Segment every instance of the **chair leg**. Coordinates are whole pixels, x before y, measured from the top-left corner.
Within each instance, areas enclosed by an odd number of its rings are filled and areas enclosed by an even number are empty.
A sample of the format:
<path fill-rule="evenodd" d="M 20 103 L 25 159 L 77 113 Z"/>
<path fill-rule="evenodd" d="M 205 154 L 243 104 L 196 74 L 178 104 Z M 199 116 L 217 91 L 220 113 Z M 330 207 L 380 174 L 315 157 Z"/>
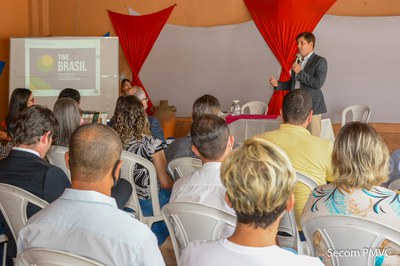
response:
<path fill-rule="evenodd" d="M 3 253 L 2 262 L 2 266 L 6 266 L 6 262 L 7 250 L 7 242 L 3 242 Z"/>

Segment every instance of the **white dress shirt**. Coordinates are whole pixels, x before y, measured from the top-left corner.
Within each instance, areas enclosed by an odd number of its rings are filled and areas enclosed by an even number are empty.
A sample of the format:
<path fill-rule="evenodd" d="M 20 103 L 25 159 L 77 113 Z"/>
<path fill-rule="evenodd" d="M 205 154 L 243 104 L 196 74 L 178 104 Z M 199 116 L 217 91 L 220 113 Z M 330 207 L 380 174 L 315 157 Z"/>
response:
<path fill-rule="evenodd" d="M 115 199 L 94 191 L 87 191 L 71 189 L 66 189 L 63 195 L 47 207 L 34 215 L 20 231 L 18 239 L 18 254 L 29 248 L 37 247 L 50 248 L 68 252 L 93 259 L 106 265 L 165 265 L 157 244 L 157 239 L 147 226 L 134 218 L 127 213 L 118 209 L 116 205 Z"/>
<path fill-rule="evenodd" d="M 261 247 L 249 247 L 236 244 L 226 239 L 221 239 L 216 241 L 208 241 L 200 240 L 191 242 L 184 251 L 180 259 L 179 266 L 218 266 L 222 265 L 237 266 L 249 265 L 254 266 L 296 265 L 297 266 L 323 266 L 323 265 L 319 258 L 315 258 L 301 255 L 298 255 L 277 246 Z"/>
<path fill-rule="evenodd" d="M 304 70 L 307 63 L 309 59 L 313 53 L 313 51 L 311 52 L 300 61 L 299 64 L 302 70 Z M 295 87 L 296 89 L 300 88 L 300 83 L 297 79 L 297 73 L 296 75 L 295 83 Z"/>
<path fill-rule="evenodd" d="M 176 181 L 173 187 L 170 202 L 193 202 L 208 205 L 234 213 L 233 209 L 229 207 L 225 201 L 225 194 L 226 190 L 224 186 L 222 185 L 220 177 L 220 170 L 221 162 L 207 162 L 198 170 L 187 176 L 181 178 Z"/>

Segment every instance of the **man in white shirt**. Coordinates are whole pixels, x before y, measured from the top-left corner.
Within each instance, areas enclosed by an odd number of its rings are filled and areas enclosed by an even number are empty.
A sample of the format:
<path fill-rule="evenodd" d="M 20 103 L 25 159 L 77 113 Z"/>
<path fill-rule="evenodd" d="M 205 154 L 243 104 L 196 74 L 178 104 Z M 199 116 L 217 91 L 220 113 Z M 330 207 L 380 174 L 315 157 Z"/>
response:
<path fill-rule="evenodd" d="M 231 151 L 233 143 L 233 136 L 229 136 L 229 129 L 224 119 L 214 115 L 206 114 L 198 117 L 193 123 L 191 128 L 192 148 L 193 152 L 202 159 L 203 164 L 202 168 L 187 176 L 181 178 L 176 181 L 173 187 L 170 202 L 194 202 L 208 205 L 222 209 L 234 213 L 233 209 L 226 204 L 225 199 L 225 189 L 221 183 L 220 174 L 220 169 L 221 163 L 227 154 Z"/>
<path fill-rule="evenodd" d="M 138 221 L 127 213 L 118 209 L 115 200 L 111 196 L 111 189 L 115 184 L 118 178 L 122 163 L 120 159 L 122 146 L 119 136 L 110 128 L 102 124 L 92 123 L 78 128 L 73 134 L 70 142 L 69 151 L 66 155 L 66 160 L 71 172 L 71 178 L 72 182 L 71 189 L 67 189 L 62 196 L 47 207 L 33 216 L 21 230 L 18 239 L 18 255 L 27 249 L 37 247 L 49 248 L 68 252 L 93 259 L 107 265 L 165 265 L 157 244 L 157 239 L 147 226 Z"/>
<path fill-rule="evenodd" d="M 285 153 L 272 143 L 259 139 L 249 139 L 240 147 L 226 157 L 221 167 L 221 180 L 226 189 L 226 201 L 235 211 L 237 215 L 237 225 L 234 233 L 230 238 L 213 241 L 194 241 L 183 251 L 179 266 L 209 266 L 226 265 L 235 266 L 250 265 L 254 266 L 283 265 L 302 265 L 306 266 L 323 265 L 319 259 L 295 254 L 284 249 L 279 248 L 276 244 L 276 239 L 279 223 L 285 211 L 289 211 L 293 208 L 294 202 L 293 190 L 295 182 L 295 172 Z"/>

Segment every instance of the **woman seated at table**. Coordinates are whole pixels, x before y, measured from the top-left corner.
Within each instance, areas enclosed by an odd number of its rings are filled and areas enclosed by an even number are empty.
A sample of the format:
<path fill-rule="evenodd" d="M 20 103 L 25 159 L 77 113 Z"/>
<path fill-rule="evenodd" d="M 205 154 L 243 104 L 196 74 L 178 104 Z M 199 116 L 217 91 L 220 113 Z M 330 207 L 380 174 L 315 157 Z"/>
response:
<path fill-rule="evenodd" d="M 168 203 L 173 185 L 173 181 L 166 171 L 166 161 L 164 153 L 164 145 L 162 141 L 152 136 L 150 131 L 150 127 L 144 107 L 140 100 L 135 96 L 126 96 L 120 99 L 120 108 L 116 108 L 115 121 L 113 127 L 120 136 L 125 150 L 132 153 L 147 159 L 153 163 L 155 167 L 157 175 L 159 192 L 158 192 L 160 207 Z M 140 205 L 144 216 L 151 216 L 153 213 L 150 195 L 150 184 L 149 173 L 142 165 L 136 165 L 134 171 L 134 178 Z M 157 235 L 159 246 L 163 243 L 168 236 L 168 232 L 164 222 L 153 223 L 152 230 Z"/>
<path fill-rule="evenodd" d="M 332 183 L 317 187 L 310 196 L 303 210 L 301 221 L 301 226 L 316 217 L 334 215 L 354 216 L 369 220 L 394 228 L 400 228 L 400 199 L 397 193 L 380 186 L 388 179 L 389 168 L 388 170 L 389 155 L 388 148 L 381 138 L 371 126 L 358 122 L 351 122 L 342 127 L 335 141 L 332 156 L 332 166 L 335 179 Z M 400 247 L 385 239 L 381 244 L 381 248 L 393 248 L 384 259 L 383 265 L 400 265 L 399 253 Z M 322 257 L 324 263 L 329 263 L 329 253 L 321 234 L 317 232 L 313 237 L 314 246 L 318 256 Z"/>

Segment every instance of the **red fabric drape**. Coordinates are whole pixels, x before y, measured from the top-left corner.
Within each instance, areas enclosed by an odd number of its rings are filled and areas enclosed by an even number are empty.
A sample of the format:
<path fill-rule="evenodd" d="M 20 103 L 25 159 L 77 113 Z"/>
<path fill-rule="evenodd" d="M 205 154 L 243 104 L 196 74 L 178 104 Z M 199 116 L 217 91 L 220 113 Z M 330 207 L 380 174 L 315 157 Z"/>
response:
<path fill-rule="evenodd" d="M 333 4 L 337 0 L 244 0 L 257 27 L 270 48 L 283 68 L 279 78 L 280 81 L 286 81 L 290 79 L 290 72 L 291 66 L 294 60 L 297 49 L 297 45 L 295 39 L 298 34 L 305 31 L 312 32 L 322 17 Z M 280 110 L 283 98 L 287 91 L 275 91 L 270 100 L 268 111 L 268 115 L 279 115 Z"/>
<path fill-rule="evenodd" d="M 162 29 L 167 21 L 175 5 L 174 5 L 158 12 L 146 15 L 135 16 L 116 13 L 108 10 L 108 13 L 121 45 L 132 72 L 132 85 L 138 85 L 143 88 L 147 96 L 148 95 L 138 75 L 142 66 L 151 50 Z M 149 97 L 148 106 L 149 106 L 148 110 L 151 110 L 152 102 Z"/>

